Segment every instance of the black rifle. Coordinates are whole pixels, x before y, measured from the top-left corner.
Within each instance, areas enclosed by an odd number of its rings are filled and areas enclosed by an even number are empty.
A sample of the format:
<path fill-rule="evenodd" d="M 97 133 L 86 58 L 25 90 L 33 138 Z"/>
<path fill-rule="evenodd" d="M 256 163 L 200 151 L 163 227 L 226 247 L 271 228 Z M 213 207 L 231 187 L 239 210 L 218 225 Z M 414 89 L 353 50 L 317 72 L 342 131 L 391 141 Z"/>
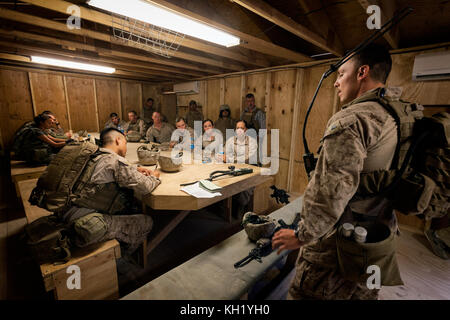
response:
<path fill-rule="evenodd" d="M 243 168 L 235 170 L 235 166 L 229 166 L 228 168 L 231 170 L 220 170 L 210 173 L 210 177 L 206 180 L 212 181 L 217 178 L 221 176 L 229 175 L 232 176 L 238 176 L 253 173 L 253 169 L 249 168 Z M 194 184 L 198 182 L 199 181 L 196 181 L 192 182 L 180 184 L 180 186 L 185 186 Z"/>
<path fill-rule="evenodd" d="M 322 76 L 317 87 L 311 102 L 307 110 L 304 122 L 303 131 L 302 133 L 303 139 L 304 150 L 305 154 L 303 155 L 305 170 L 309 178 L 310 172 L 314 170 L 317 160 L 314 156 L 314 154 L 310 152 L 307 141 L 306 136 L 306 131 L 307 121 L 317 95 L 323 81 L 329 76 L 333 73 L 338 70 L 338 68 L 350 59 L 356 54 L 360 52 L 370 44 L 382 36 L 394 26 L 398 23 L 409 14 L 414 10 L 410 6 L 402 10 L 395 16 L 390 20 L 383 25 L 380 29 L 375 32 L 356 47 L 350 51 L 336 63 L 331 65 L 329 70 L 326 71 Z"/>
<path fill-rule="evenodd" d="M 274 185 L 273 184 L 270 188 L 274 190 L 272 195 L 270 196 L 275 198 L 278 204 L 281 203 L 288 204 L 290 195 L 284 190 L 283 189 L 279 189 Z"/>
<path fill-rule="evenodd" d="M 253 260 L 255 260 L 262 264 L 262 257 L 269 255 L 272 251 L 272 238 L 275 233 L 282 229 L 296 229 L 300 218 L 300 213 L 296 213 L 295 219 L 292 224 L 288 225 L 281 219 L 278 220 L 279 226 L 275 229 L 270 238 L 263 238 L 259 239 L 256 243 L 256 248 L 252 249 L 248 255 L 234 264 L 234 267 L 237 268 L 244 266 Z"/>

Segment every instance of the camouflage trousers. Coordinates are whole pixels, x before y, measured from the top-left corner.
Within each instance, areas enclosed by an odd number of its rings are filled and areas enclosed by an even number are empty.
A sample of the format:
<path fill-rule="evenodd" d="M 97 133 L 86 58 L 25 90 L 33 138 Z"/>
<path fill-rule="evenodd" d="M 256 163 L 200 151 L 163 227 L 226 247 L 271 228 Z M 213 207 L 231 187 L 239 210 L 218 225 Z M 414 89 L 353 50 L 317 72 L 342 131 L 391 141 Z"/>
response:
<path fill-rule="evenodd" d="M 337 259 L 335 233 L 318 241 L 302 248 L 297 259 L 296 266 L 296 274 L 291 284 L 287 298 L 289 300 L 298 300 L 302 299 L 311 300 L 377 300 L 379 290 L 375 289 L 371 290 L 367 288 L 365 284 L 351 281 L 344 279 L 340 273 Z"/>
<path fill-rule="evenodd" d="M 102 214 L 94 212 L 83 216 L 73 221 L 73 228 L 75 232 L 74 244 L 79 247 L 84 247 L 92 244 L 114 239 L 118 240 L 121 244 L 125 246 L 126 253 L 133 253 L 138 247 L 147 237 L 153 226 L 153 221 L 151 217 L 143 214 L 129 215 L 114 215 Z"/>

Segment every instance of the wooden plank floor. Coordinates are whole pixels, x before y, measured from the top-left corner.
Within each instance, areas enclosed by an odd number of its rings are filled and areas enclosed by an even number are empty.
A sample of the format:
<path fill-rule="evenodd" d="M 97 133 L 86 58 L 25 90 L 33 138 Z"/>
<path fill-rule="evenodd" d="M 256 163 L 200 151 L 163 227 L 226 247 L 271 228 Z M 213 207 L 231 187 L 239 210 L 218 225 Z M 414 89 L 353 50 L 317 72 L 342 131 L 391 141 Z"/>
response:
<path fill-rule="evenodd" d="M 405 227 L 400 227 L 401 231 L 401 236 L 399 237 L 397 254 L 399 266 L 404 284 L 403 286 L 387 287 L 382 287 L 379 296 L 379 300 L 450 300 L 450 260 L 444 260 L 436 256 L 432 253 L 427 240 L 424 235 Z M 288 290 L 295 273 L 295 268 L 289 274 L 269 295 L 266 299 L 271 300 L 276 300 L 285 299 Z"/>

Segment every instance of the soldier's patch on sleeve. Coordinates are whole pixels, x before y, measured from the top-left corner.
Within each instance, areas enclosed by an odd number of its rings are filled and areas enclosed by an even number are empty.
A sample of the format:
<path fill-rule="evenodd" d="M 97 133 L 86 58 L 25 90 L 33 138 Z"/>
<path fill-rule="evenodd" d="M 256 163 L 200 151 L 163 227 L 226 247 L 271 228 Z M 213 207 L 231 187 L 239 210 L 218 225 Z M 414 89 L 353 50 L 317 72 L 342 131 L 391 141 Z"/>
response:
<path fill-rule="evenodd" d="M 346 116 L 336 120 L 331 123 L 326 130 L 322 139 L 322 140 L 331 135 L 333 135 L 347 128 L 353 124 L 357 122 L 357 118 L 355 115 L 351 114 L 350 115 L 346 115 Z"/>

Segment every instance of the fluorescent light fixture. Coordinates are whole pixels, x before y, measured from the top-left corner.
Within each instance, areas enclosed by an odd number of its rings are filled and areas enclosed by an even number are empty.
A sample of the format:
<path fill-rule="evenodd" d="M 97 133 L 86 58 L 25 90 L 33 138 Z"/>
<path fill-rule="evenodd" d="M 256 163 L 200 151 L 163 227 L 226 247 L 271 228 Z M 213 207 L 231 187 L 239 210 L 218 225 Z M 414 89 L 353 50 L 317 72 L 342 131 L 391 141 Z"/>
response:
<path fill-rule="evenodd" d="M 115 68 L 106 67 L 102 66 L 82 63 L 50 58 L 48 58 L 37 56 L 31 56 L 31 61 L 33 62 L 50 65 L 67 68 L 78 69 L 89 71 L 99 72 L 106 73 L 115 73 Z"/>
<path fill-rule="evenodd" d="M 95 7 L 157 26 L 204 40 L 228 47 L 239 45 L 240 39 L 232 35 L 220 30 L 171 11 L 142 0 L 128 0 L 124 1 L 114 0 L 89 0 L 88 4 Z"/>

